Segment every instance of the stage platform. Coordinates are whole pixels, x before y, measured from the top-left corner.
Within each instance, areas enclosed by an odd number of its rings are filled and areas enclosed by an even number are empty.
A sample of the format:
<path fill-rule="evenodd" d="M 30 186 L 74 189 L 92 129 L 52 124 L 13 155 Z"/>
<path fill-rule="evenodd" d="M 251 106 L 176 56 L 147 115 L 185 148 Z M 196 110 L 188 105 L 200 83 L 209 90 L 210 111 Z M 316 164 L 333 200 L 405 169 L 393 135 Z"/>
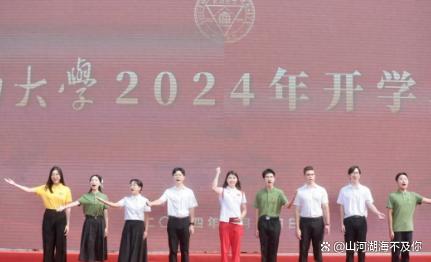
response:
<path fill-rule="evenodd" d="M 23 262 L 33 262 L 42 261 L 42 253 L 39 251 L 18 251 L 2 250 L 0 253 L 0 262 L 14 262 L 18 261 Z M 191 255 L 190 261 L 201 262 L 199 261 L 210 262 L 219 262 L 220 258 L 219 254 L 210 254 L 196 253 Z M 390 254 L 367 254 L 367 262 L 383 262 L 390 261 Z M 427 253 L 425 254 L 412 254 L 410 261 L 413 262 L 431 262 L 431 254 Z M 324 254 L 324 262 L 344 262 L 345 258 L 343 254 Z M 149 254 L 149 262 L 167 262 L 167 253 Z M 241 254 L 241 262 L 260 262 L 260 254 Z M 296 254 L 279 254 L 278 262 L 295 262 L 299 260 Z M 68 262 L 74 262 L 78 261 L 78 253 L 74 252 L 69 252 L 68 257 Z M 116 262 L 118 253 L 109 253 L 107 262 Z M 312 256 L 310 253 L 309 262 L 312 262 Z"/>

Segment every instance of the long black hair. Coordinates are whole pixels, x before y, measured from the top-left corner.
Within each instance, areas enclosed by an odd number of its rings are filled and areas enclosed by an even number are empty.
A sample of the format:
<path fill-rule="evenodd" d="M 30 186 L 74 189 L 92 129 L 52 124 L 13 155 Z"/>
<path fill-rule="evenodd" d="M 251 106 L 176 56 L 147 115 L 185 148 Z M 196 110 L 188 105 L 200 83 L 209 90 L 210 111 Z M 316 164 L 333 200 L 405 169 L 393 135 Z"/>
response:
<path fill-rule="evenodd" d="M 227 180 L 229 175 L 233 175 L 237 178 L 237 182 L 235 186 L 238 190 L 241 190 L 241 186 L 238 174 L 234 171 L 230 170 L 232 171 L 228 171 L 225 178 L 223 185 L 223 188 L 225 188 L 229 185 L 228 184 Z"/>
<path fill-rule="evenodd" d="M 53 182 L 51 178 L 53 172 L 56 171 L 59 173 L 60 177 L 60 183 L 64 185 L 66 185 L 64 179 L 63 173 L 60 167 L 56 166 L 53 166 L 50 171 L 49 174 L 48 179 L 45 185 L 45 190 L 48 189 L 52 194 L 53 192 L 52 190 Z"/>

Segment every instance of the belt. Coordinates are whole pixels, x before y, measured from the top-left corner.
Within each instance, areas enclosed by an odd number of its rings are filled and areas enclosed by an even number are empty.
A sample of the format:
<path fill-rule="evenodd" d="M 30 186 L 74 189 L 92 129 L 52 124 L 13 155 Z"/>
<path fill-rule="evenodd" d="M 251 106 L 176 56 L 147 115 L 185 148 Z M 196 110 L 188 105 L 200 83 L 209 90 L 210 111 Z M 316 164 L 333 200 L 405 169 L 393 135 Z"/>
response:
<path fill-rule="evenodd" d="M 318 221 L 324 218 L 321 216 L 319 217 L 300 217 L 301 220 L 306 221 L 312 222 L 314 221 Z"/>
<path fill-rule="evenodd" d="M 343 219 L 364 219 L 365 217 L 366 216 L 352 215 L 354 216 L 350 216 Z"/>
<path fill-rule="evenodd" d="M 168 216 L 169 219 L 178 219 L 179 220 L 191 218 L 189 216 L 183 217 Z"/>
<path fill-rule="evenodd" d="M 259 218 L 263 219 L 267 221 L 274 220 L 279 220 L 279 219 L 278 215 L 277 217 L 273 217 L 265 215 L 264 215 Z"/>
<path fill-rule="evenodd" d="M 64 215 L 65 213 L 65 211 L 64 210 L 60 212 L 58 212 L 54 209 L 45 209 L 45 214 L 52 215 Z"/>
<path fill-rule="evenodd" d="M 95 219 L 104 218 L 104 216 L 100 215 L 95 216 L 91 215 L 85 215 L 86 218 Z"/>

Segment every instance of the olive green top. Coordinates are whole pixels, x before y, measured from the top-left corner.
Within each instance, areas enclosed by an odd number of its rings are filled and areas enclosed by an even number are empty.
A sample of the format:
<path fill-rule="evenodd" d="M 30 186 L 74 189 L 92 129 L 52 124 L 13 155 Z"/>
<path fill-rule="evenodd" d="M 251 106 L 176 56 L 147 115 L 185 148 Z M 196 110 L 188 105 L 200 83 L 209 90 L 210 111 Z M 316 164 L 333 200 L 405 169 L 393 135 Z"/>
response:
<path fill-rule="evenodd" d="M 416 205 L 421 204 L 423 197 L 415 192 L 407 192 L 397 191 L 390 194 L 388 199 L 387 208 L 392 209 L 392 224 L 394 232 L 399 232 L 414 231 L 413 218 Z"/>
<path fill-rule="evenodd" d="M 265 188 L 257 192 L 255 198 L 254 207 L 258 209 L 259 217 L 264 215 L 272 217 L 279 217 L 282 205 L 283 206 L 289 201 L 282 190 L 274 187 L 270 190 Z"/>
<path fill-rule="evenodd" d="M 107 206 L 95 198 L 98 197 L 102 199 L 107 200 L 108 200 L 108 197 L 104 194 L 98 191 L 98 192 L 94 193 L 90 192 L 85 194 L 80 197 L 78 201 L 83 208 L 84 213 L 85 215 L 96 216 L 104 216 L 104 211 L 107 207 Z"/>

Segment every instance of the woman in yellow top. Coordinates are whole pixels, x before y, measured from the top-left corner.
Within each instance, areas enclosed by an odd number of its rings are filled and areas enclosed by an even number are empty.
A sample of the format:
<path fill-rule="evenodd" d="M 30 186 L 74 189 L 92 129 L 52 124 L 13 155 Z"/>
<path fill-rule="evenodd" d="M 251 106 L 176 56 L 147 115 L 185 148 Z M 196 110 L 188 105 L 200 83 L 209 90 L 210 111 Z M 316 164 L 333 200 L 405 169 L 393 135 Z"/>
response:
<path fill-rule="evenodd" d="M 46 209 L 44 214 L 42 226 L 43 244 L 43 262 L 66 262 L 66 237 L 69 230 L 70 212 L 70 208 L 62 212 L 57 212 L 56 209 L 69 203 L 72 201 L 71 191 L 65 184 L 63 174 L 60 167 L 55 166 L 51 168 L 48 179 L 45 185 L 31 188 L 17 184 L 14 180 L 5 177 L 4 181 L 26 192 L 35 193 L 42 198 L 44 205 Z"/>

